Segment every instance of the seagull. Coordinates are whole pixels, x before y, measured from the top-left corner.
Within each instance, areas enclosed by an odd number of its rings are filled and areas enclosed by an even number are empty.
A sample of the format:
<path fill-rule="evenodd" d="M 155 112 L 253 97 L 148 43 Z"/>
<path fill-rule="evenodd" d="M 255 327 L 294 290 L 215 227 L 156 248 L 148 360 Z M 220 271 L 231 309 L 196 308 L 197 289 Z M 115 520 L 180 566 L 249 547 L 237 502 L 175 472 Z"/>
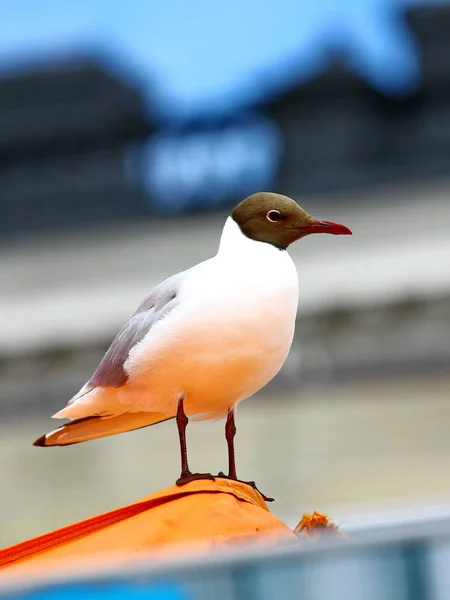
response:
<path fill-rule="evenodd" d="M 225 434 L 228 450 L 228 475 L 217 475 L 238 481 L 235 461 L 234 438 L 236 433 L 235 411 L 238 404 L 261 389 L 278 373 L 286 359 L 292 343 L 298 304 L 298 274 L 287 249 L 293 242 L 314 233 L 348 235 L 353 232 L 341 224 L 314 219 L 291 198 L 276 193 L 260 192 L 248 197 L 236 206 L 226 220 L 215 256 L 167 279 L 155 287 L 116 336 L 91 378 L 54 418 L 71 420 L 34 441 L 35 447 L 64 446 L 142 428 L 175 418 L 178 431 L 181 456 L 181 474 L 176 484 L 182 485 L 197 478 L 213 478 L 211 474 L 192 473 L 189 468 L 186 438 L 186 430 L 189 420 L 226 419 Z"/>

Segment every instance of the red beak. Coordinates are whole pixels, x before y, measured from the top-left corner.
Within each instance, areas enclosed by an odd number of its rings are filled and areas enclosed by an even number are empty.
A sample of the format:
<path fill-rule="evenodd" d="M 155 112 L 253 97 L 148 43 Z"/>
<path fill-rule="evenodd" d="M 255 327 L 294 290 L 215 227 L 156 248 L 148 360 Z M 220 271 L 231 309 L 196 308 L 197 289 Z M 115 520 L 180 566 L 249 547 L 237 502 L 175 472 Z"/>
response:
<path fill-rule="evenodd" d="M 324 233 L 336 235 L 352 235 L 352 231 L 344 225 L 333 222 L 332 221 L 314 220 L 313 222 L 307 225 L 300 227 L 302 232 L 310 234 L 315 233 Z"/>

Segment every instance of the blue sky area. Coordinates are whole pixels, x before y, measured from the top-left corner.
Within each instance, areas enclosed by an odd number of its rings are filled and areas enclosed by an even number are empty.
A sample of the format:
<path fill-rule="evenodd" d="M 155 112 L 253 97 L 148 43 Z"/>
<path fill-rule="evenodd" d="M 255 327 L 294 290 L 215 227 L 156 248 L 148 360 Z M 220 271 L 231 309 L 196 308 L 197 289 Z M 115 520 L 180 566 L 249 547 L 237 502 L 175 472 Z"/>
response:
<path fill-rule="evenodd" d="M 427 3 L 419 0 L 265 0 L 230 0 L 220 3 L 209 0 L 133 0 L 112 2 L 108 0 L 3 0 L 1 4 L 0 35 L 0 72 L 13 71 L 49 57 L 69 55 L 76 49 L 96 49 L 106 56 L 111 67 L 137 78 L 150 97 L 156 96 L 156 106 L 162 117 L 170 119 L 181 119 L 199 111 L 222 112 L 248 103 L 262 95 L 287 86 L 292 79 L 298 80 L 313 75 L 326 64 L 331 51 L 340 50 L 353 67 L 374 86 L 387 94 L 402 94 L 414 87 L 420 79 L 416 43 L 400 18 L 403 7 Z"/>
<path fill-rule="evenodd" d="M 260 114 L 248 111 L 247 119 L 222 130 L 177 135 L 177 125 L 197 114 L 221 115 L 243 107 L 315 75 L 328 64 L 331 54 L 339 53 L 352 68 L 383 94 L 400 95 L 410 92 L 420 81 L 419 54 L 413 37 L 401 18 L 405 7 L 432 3 L 424 0 L 229 0 L 220 3 L 209 0 L 119 0 L 0 0 L 0 74 L 29 68 L 31 64 L 69 57 L 77 53 L 95 52 L 109 69 L 137 83 L 148 99 L 149 113 L 158 118 L 162 126 L 158 135 L 150 137 L 141 153 L 142 167 L 140 176 L 153 202 L 163 210 L 176 213 L 201 205 L 218 207 L 228 202 L 230 197 L 241 197 L 260 189 L 273 189 L 283 151 L 283 139 L 276 125 Z"/>

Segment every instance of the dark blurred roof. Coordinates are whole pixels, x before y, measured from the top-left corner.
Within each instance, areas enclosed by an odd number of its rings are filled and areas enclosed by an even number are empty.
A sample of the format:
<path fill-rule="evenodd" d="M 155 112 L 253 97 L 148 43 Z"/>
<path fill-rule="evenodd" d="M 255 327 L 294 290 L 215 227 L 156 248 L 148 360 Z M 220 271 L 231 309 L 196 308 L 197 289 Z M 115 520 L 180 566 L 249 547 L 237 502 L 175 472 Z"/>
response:
<path fill-rule="evenodd" d="M 334 99 L 353 97 L 357 98 L 361 101 L 366 101 L 378 94 L 367 83 L 348 68 L 337 57 L 325 70 L 311 80 L 295 84 L 288 90 L 273 97 L 268 102 L 264 103 L 265 112 L 272 114 L 278 112 L 281 104 L 283 112 L 287 104 L 293 104 L 297 109 L 302 106 L 311 106 L 321 99 L 327 101 Z"/>
<path fill-rule="evenodd" d="M 416 38 L 421 50 L 422 68 L 422 84 L 429 94 L 435 92 L 441 94 L 445 89 L 449 95 L 450 93 L 450 5 L 421 7 L 408 11 L 406 19 Z"/>
<path fill-rule="evenodd" d="M 426 7 L 420 7 L 405 12 L 404 17 L 418 43 L 421 62 L 421 88 L 429 95 L 437 94 L 441 97 L 450 95 L 450 5 L 437 5 Z M 328 101 L 332 99 L 347 97 L 354 97 L 364 102 L 371 98 L 381 98 L 381 94 L 375 90 L 356 74 L 345 66 L 345 61 L 336 56 L 324 71 L 309 81 L 294 81 L 289 89 L 272 96 L 269 100 L 262 103 L 265 109 L 270 113 L 277 113 L 281 110 L 285 110 L 286 105 L 293 104 L 297 106 L 310 105 L 321 99 Z M 387 100 L 395 105 L 399 99 L 391 98 Z"/>
<path fill-rule="evenodd" d="M 74 58 L 63 63 L 0 79 L 0 201 L 2 212 L 0 233 L 14 233 L 51 227 L 106 221 L 147 212 L 140 190 L 131 183 L 126 163 L 129 150 L 149 135 L 154 128 L 147 115 L 145 99 L 139 88 L 135 88 L 111 74 L 92 58 Z"/>
<path fill-rule="evenodd" d="M 64 63 L 0 79 L 0 155 L 7 159 L 19 155 L 59 152 L 82 145 L 122 145 L 126 139 L 146 136 L 152 128 L 145 111 L 144 100 L 140 92 L 107 72 L 92 59 L 75 59 Z"/>

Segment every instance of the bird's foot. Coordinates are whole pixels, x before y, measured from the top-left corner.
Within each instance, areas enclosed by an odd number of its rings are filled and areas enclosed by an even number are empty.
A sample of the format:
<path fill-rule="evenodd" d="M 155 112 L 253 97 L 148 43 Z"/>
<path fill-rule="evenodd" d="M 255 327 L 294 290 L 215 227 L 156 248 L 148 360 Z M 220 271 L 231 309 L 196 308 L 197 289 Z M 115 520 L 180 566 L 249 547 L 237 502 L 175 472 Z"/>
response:
<path fill-rule="evenodd" d="M 214 481 L 215 477 L 209 473 L 193 473 L 187 472 L 189 473 L 182 473 L 180 477 L 176 482 L 176 486 L 182 486 L 187 484 L 193 481 L 200 480 L 205 480 L 205 479 Z"/>
<path fill-rule="evenodd" d="M 215 477 L 219 478 L 230 479 L 228 480 L 236 481 L 242 483 L 251 487 L 255 490 L 261 495 L 265 502 L 273 502 L 275 498 L 271 498 L 264 495 L 257 487 L 255 481 L 245 481 L 225 475 L 223 472 L 219 472 L 217 476 Z"/>

